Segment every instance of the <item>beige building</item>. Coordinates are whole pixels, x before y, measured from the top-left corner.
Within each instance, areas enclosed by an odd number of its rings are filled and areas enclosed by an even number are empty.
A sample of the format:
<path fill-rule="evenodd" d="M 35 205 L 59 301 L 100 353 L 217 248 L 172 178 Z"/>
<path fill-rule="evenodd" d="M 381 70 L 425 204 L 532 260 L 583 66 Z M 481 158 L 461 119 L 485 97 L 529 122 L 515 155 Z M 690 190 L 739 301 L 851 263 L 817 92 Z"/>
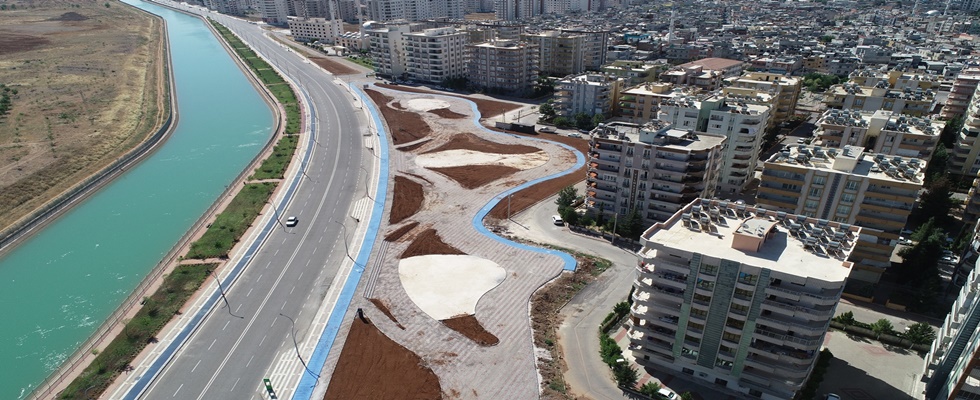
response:
<path fill-rule="evenodd" d="M 899 114 L 903 114 L 920 117 L 932 114 L 936 103 L 936 94 L 942 81 L 934 75 L 918 75 L 908 74 L 895 70 L 884 73 L 874 70 L 858 70 L 851 74 L 849 82 L 831 87 L 828 91 L 824 103 L 831 108 L 867 111 L 887 110 Z"/>
<path fill-rule="evenodd" d="M 469 56 L 467 77 L 470 84 L 485 89 L 502 92 L 513 95 L 524 95 L 530 93 L 538 77 L 537 49 L 532 44 L 511 40 L 499 40 L 484 43 L 467 45 Z"/>
<path fill-rule="evenodd" d="M 748 72 L 739 77 L 726 79 L 726 85 L 722 93 L 727 96 L 738 96 L 748 99 L 768 99 L 768 102 L 762 104 L 769 106 L 770 110 L 770 118 L 769 127 L 775 126 L 788 120 L 795 115 L 797 102 L 801 92 L 801 79 L 779 74 L 759 72 Z"/>
<path fill-rule="evenodd" d="M 723 136 L 704 134 L 672 129 L 669 124 L 657 120 L 641 125 L 616 122 L 601 125 L 592 131 L 587 164 L 586 189 L 586 205 L 592 213 L 605 215 L 607 219 L 617 215 L 625 217 L 636 209 L 647 224 L 665 220 L 686 204 L 698 197 L 709 197 L 713 195 L 720 164 L 720 152 L 725 140 Z"/>
<path fill-rule="evenodd" d="M 778 212 L 717 200 L 695 199 L 665 221 L 651 226 L 642 236 L 629 323 L 630 350 L 639 363 L 663 369 L 708 386 L 718 386 L 741 393 L 741 397 L 773 400 L 794 398 L 812 371 L 852 266 L 847 260 L 861 232 L 861 228 L 826 220 Z"/>
<path fill-rule="evenodd" d="M 901 156 L 929 160 L 938 143 L 943 124 L 926 118 L 910 117 L 883 110 L 869 112 L 829 109 L 818 119 L 815 144 L 827 147 L 840 148 L 847 145 L 867 148 L 873 153 Z"/>
<path fill-rule="evenodd" d="M 955 78 L 951 89 L 941 113 L 941 118 L 948 120 L 957 117 L 964 117 L 967 109 L 974 96 L 980 80 L 980 69 L 976 68 L 970 68 L 965 70 Z"/>
<path fill-rule="evenodd" d="M 383 24 L 377 23 L 366 24 L 365 34 L 369 36 L 370 51 L 375 64 L 376 74 L 393 79 L 405 78 L 407 74 L 407 57 L 405 49 L 404 38 L 406 34 L 421 30 L 421 25 L 404 21 L 397 21 Z"/>
<path fill-rule="evenodd" d="M 953 148 L 949 151 L 950 155 L 950 172 L 960 175 L 964 175 L 972 177 L 980 173 L 980 141 L 977 139 L 980 134 L 980 96 L 973 96 L 966 113 L 964 121 L 964 125 L 957 137 Z"/>
<path fill-rule="evenodd" d="M 619 116 L 624 118 L 629 122 L 638 124 L 642 124 L 658 118 L 661 105 L 679 94 L 673 90 L 673 85 L 666 83 L 645 83 L 625 90 L 620 95 L 619 107 L 617 112 Z"/>
<path fill-rule="evenodd" d="M 890 265 L 890 259 L 923 184 L 925 162 L 920 159 L 865 153 L 861 147 L 846 146 L 842 149 L 799 145 L 775 154 L 765 162 L 756 200 L 759 207 L 860 226 L 865 229 L 850 259 L 856 263 L 850 278 L 868 283 L 877 283 L 881 275 Z"/>
<path fill-rule="evenodd" d="M 318 40 L 322 42 L 335 43 L 337 38 L 343 34 L 343 21 L 338 19 L 310 18 L 304 18 L 288 16 L 288 25 L 291 35 L 298 41 L 305 41 Z"/>
<path fill-rule="evenodd" d="M 464 77 L 467 71 L 467 62 L 466 45 L 468 36 L 466 32 L 451 27 L 426 29 L 420 32 L 407 33 L 403 35 L 403 41 L 405 48 L 406 70 L 408 79 L 418 82 L 440 84 L 449 79 Z"/>
<path fill-rule="evenodd" d="M 559 31 L 545 31 L 534 34 L 522 34 L 521 39 L 535 45 L 539 52 L 539 72 L 552 76 L 563 76 L 580 74 L 586 70 L 585 57 L 587 45 L 587 36 L 582 34 L 566 33 Z"/>
<path fill-rule="evenodd" d="M 602 114 L 608 116 L 614 111 L 624 85 L 623 79 L 599 74 L 586 74 L 567 78 L 558 81 L 556 88 L 554 106 L 556 113 L 562 116 L 569 117 L 579 113 L 590 115 Z"/>

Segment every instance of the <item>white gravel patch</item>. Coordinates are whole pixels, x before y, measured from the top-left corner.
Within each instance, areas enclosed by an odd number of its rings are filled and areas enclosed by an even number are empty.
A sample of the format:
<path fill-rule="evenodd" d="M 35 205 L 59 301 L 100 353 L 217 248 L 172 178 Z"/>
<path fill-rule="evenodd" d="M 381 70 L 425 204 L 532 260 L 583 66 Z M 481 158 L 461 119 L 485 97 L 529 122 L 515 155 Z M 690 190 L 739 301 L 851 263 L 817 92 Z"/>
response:
<path fill-rule="evenodd" d="M 543 151 L 521 154 L 504 154 L 480 152 L 471 150 L 458 149 L 418 155 L 415 159 L 415 163 L 419 166 L 426 168 L 440 168 L 473 165 L 502 165 L 524 170 L 534 168 L 543 165 L 548 162 L 549 156 Z"/>
<path fill-rule="evenodd" d="M 473 315 L 479 299 L 486 293 L 503 282 L 507 272 L 495 262 L 480 257 L 468 255 L 426 255 L 406 258 L 399 261 L 399 276 L 403 287 L 411 300 L 424 312 L 435 320 L 443 320 L 462 315 Z"/>
<path fill-rule="evenodd" d="M 401 103 L 404 107 L 412 111 L 419 112 L 426 112 L 432 110 L 445 108 L 449 108 L 450 104 L 448 101 L 436 99 L 411 99 Z"/>

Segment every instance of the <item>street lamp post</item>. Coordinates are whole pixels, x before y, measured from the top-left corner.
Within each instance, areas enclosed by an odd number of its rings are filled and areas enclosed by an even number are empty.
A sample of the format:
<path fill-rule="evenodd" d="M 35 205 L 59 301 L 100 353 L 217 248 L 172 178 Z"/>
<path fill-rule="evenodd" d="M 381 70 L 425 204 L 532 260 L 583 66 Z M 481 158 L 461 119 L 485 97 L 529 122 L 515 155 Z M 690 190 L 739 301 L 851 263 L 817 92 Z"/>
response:
<path fill-rule="evenodd" d="M 278 314 L 288 319 L 291 323 L 291 334 L 294 344 L 294 348 L 296 352 L 297 357 L 308 373 L 315 378 L 314 387 L 318 383 L 319 375 L 310 370 L 308 366 L 301 356 L 296 338 L 295 331 L 295 321 L 290 317 L 282 313 Z"/>
<path fill-rule="evenodd" d="M 353 263 L 357 263 L 355 259 L 350 255 L 348 242 L 347 240 L 347 236 L 346 227 L 344 224 L 337 221 L 332 221 L 335 223 L 341 226 L 341 227 L 343 231 L 343 236 L 345 247 L 345 253 L 348 259 L 350 259 Z"/>

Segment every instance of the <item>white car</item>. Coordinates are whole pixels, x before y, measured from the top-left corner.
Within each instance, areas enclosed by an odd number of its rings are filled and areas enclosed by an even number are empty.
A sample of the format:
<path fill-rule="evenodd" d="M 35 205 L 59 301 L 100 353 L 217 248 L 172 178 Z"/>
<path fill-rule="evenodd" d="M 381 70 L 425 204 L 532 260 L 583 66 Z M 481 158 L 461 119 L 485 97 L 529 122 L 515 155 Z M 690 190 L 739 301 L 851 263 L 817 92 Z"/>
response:
<path fill-rule="evenodd" d="M 669 400 L 674 400 L 678 398 L 678 395 L 674 392 L 669 389 L 665 388 L 660 388 L 657 393 L 660 397 Z"/>
<path fill-rule="evenodd" d="M 579 133 L 570 133 L 566 136 L 573 138 L 580 138 L 583 136 Z"/>
<path fill-rule="evenodd" d="M 286 225 L 288 227 L 293 227 L 297 225 L 298 223 L 298 218 L 294 216 L 291 216 L 287 218 Z"/>
<path fill-rule="evenodd" d="M 825 400 L 841 400 L 841 398 L 840 396 L 836 394 L 831 393 L 826 395 Z"/>
<path fill-rule="evenodd" d="M 554 215 L 551 217 L 554 225 L 564 226 L 564 223 L 560 215 Z"/>

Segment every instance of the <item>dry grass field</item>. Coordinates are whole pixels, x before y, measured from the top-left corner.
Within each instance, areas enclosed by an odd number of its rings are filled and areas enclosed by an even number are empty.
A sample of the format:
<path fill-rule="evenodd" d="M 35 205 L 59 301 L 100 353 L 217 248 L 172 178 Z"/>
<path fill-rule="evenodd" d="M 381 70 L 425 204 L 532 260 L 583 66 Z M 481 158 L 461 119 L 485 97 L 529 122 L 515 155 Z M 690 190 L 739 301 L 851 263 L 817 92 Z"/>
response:
<path fill-rule="evenodd" d="M 117 1 L 63 0 L 6 0 L 0 8 L 0 83 L 10 89 L 10 110 L 0 117 L 0 230 L 4 230 L 45 203 L 102 168 L 147 138 L 163 121 L 168 107 L 164 102 L 164 64 L 162 21 Z"/>

